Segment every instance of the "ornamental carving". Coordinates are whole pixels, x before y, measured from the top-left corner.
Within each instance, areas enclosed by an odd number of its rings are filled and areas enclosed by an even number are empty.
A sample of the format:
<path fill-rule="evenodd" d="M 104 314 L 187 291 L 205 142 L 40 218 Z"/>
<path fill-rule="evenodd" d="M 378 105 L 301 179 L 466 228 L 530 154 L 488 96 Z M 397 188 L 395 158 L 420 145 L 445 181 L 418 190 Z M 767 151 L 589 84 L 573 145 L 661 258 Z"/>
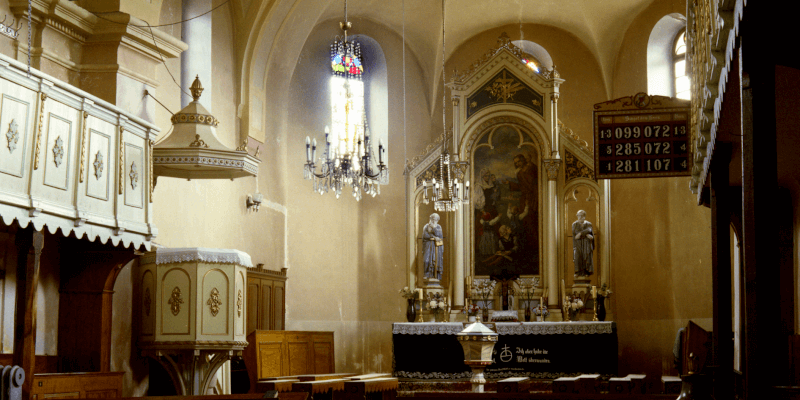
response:
<path fill-rule="evenodd" d="M 565 168 L 566 182 L 569 182 L 575 179 L 580 178 L 594 179 L 594 171 L 586 165 L 571 153 L 565 149 Z"/>
<path fill-rule="evenodd" d="M 81 138 L 81 146 L 79 176 L 79 182 L 82 183 L 84 182 L 86 156 L 87 148 L 87 142 L 86 133 L 88 113 L 84 111 L 82 114 L 83 118 Z"/>
<path fill-rule="evenodd" d="M 136 162 L 132 162 L 129 174 L 130 182 L 132 187 L 135 191 L 138 182 L 138 178 L 139 176 L 137 167 L 135 163 Z"/>
<path fill-rule="evenodd" d="M 104 168 L 104 164 L 103 157 L 102 153 L 98 150 L 97 154 L 96 152 L 95 160 L 93 164 L 95 171 L 94 175 L 95 175 L 97 180 L 99 180 L 102 176 Z"/>
<path fill-rule="evenodd" d="M 491 105 L 502 103 L 509 103 L 519 105 L 530 109 L 540 115 L 543 115 L 543 96 L 527 85 L 506 69 L 499 72 L 491 79 L 479 90 L 467 98 L 467 118 L 469 118 L 479 111 Z"/>
<path fill-rule="evenodd" d="M 557 179 L 559 170 L 562 162 L 562 160 L 558 159 L 547 159 L 543 161 L 544 165 L 546 171 L 548 176 L 548 180 L 552 181 Z"/>
<path fill-rule="evenodd" d="M 242 290 L 240 289 L 238 290 L 237 299 L 237 311 L 238 317 L 242 317 L 243 301 L 243 297 Z"/>
<path fill-rule="evenodd" d="M 7 146 L 11 154 L 16 148 L 17 143 L 19 139 L 18 125 L 14 119 L 12 119 L 9 125 L 9 128 L 6 134 L 7 139 L 8 143 Z"/>
<path fill-rule="evenodd" d="M 144 299 L 144 307 L 145 315 L 148 316 L 150 315 L 151 306 L 152 302 L 151 296 L 149 288 L 145 288 Z"/>
<path fill-rule="evenodd" d="M 207 144 L 201 139 L 199 134 L 197 134 L 194 141 L 189 144 L 189 147 L 196 147 L 209 148 L 208 144 Z"/>
<path fill-rule="evenodd" d="M 40 103 L 39 119 L 36 137 L 36 141 L 34 159 L 34 170 L 38 170 L 39 166 L 41 145 L 41 141 L 42 133 L 44 122 L 44 114 L 45 102 L 47 98 L 47 93 L 40 93 L 41 102 Z"/>
<path fill-rule="evenodd" d="M 63 144 L 63 140 L 58 136 L 56 140 L 52 150 L 54 158 L 53 159 L 57 169 L 61 164 L 63 160 L 64 150 Z"/>
<path fill-rule="evenodd" d="M 181 292 L 180 288 L 176 286 L 171 293 L 171 298 L 167 301 L 170 305 L 171 311 L 174 316 L 177 316 L 181 310 L 181 306 L 184 302 Z"/>
<path fill-rule="evenodd" d="M 212 288 L 209 299 L 207 301 L 207 305 L 209 305 L 211 314 L 215 317 L 218 313 L 222 304 L 220 299 L 219 292 L 217 288 Z"/>

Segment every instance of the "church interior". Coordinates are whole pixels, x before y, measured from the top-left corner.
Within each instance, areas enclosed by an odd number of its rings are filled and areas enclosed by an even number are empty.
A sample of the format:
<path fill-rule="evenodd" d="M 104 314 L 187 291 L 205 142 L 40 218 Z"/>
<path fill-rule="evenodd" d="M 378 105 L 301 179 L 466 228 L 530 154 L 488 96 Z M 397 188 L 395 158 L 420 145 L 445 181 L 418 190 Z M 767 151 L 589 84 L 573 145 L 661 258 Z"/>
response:
<path fill-rule="evenodd" d="M 795 398 L 800 395 L 800 273 L 800 191 L 797 124 L 800 113 L 800 67 L 786 44 L 799 38 L 790 16 L 767 3 L 742 0 L 437 0 L 0 0 L 0 220 L 0 366 L 3 392 L 17 379 L 19 399 L 217 395 L 263 390 L 261 378 L 346 373 L 393 384 L 401 397 L 428 390 L 465 387 L 486 368 L 486 391 L 499 390 L 501 379 L 529 378 L 531 390 L 556 391 L 556 382 L 597 373 L 596 387 L 608 392 L 617 378 L 646 375 L 649 394 L 693 382 L 719 399 Z M 640 142 L 647 156 L 631 164 L 605 157 L 603 121 L 639 121 L 646 137 L 662 126 L 640 121 L 664 117 L 663 142 Z M 481 332 L 495 342 L 493 365 L 468 368 L 457 337 L 462 328 Z M 637 138 L 640 125 L 624 127 Z"/>

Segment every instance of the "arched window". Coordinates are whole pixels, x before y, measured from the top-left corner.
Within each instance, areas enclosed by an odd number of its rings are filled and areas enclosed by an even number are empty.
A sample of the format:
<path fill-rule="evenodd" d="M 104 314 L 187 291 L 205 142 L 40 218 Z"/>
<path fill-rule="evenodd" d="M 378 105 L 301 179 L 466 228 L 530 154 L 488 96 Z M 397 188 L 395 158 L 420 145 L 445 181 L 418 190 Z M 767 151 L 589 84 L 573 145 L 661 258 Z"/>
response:
<path fill-rule="evenodd" d="M 338 49 L 342 42 L 336 40 L 331 49 L 331 67 L 333 73 L 329 81 L 331 116 L 331 141 L 341 154 L 348 145 L 352 149 L 359 145 L 353 141 L 353 135 L 366 129 L 370 135 L 371 145 L 373 152 L 370 163 L 373 168 L 377 167 L 377 156 L 378 144 L 382 142 L 384 162 L 388 162 L 388 121 L 387 114 L 388 104 L 387 81 L 385 59 L 381 46 L 372 38 L 362 34 L 349 36 L 348 48 Z M 388 173 L 380 183 L 388 185 Z"/>
<path fill-rule="evenodd" d="M 655 25 L 650 34 L 647 47 L 647 71 L 648 93 L 652 95 L 659 95 L 679 98 L 678 94 L 689 96 L 689 80 L 686 76 L 685 49 L 685 33 L 686 21 L 683 15 L 676 13 L 663 16 Z"/>
<path fill-rule="evenodd" d="M 685 29 L 675 38 L 672 57 L 674 68 L 674 77 L 675 97 L 688 100 L 690 99 L 691 95 L 690 91 L 691 87 L 689 77 L 687 73 L 686 56 L 686 52 Z"/>

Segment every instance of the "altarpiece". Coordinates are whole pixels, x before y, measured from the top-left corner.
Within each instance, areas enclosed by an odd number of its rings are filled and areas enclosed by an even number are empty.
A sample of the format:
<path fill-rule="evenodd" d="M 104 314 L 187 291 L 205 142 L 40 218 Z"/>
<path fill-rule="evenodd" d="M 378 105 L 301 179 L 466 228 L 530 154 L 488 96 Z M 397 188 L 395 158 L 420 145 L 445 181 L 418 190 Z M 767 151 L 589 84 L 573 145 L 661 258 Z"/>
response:
<path fill-rule="evenodd" d="M 609 224 L 608 183 L 595 181 L 590 146 L 558 119 L 559 87 L 565 82 L 555 68 L 547 68 L 516 46 L 503 34 L 494 48 L 473 63 L 468 71 L 456 74 L 448 84 L 452 101 L 452 132 L 444 143 L 452 143 L 458 159 L 469 163 L 469 167 L 460 171 L 471 184 L 469 199 L 453 213 L 443 213 L 441 223 L 444 229 L 445 255 L 442 283 L 454 312 L 461 309 L 469 297 L 472 280 L 506 272 L 525 278 L 536 278 L 539 283 L 535 290 L 537 300 L 547 293 L 547 306 L 556 312 L 556 321 L 561 319 L 559 309 L 565 293 L 584 293 L 609 281 L 609 246 L 607 238 Z M 434 206 L 423 201 L 423 184 L 437 173 L 443 142 L 441 137 L 410 162 L 407 196 L 408 216 L 408 287 L 424 287 L 420 233 Z M 584 210 L 595 228 L 594 274 L 582 279 L 573 276 L 571 225 L 578 210 Z M 494 256 L 504 245 L 503 238 L 514 251 L 507 257 Z M 499 300 L 497 289 L 493 300 Z"/>

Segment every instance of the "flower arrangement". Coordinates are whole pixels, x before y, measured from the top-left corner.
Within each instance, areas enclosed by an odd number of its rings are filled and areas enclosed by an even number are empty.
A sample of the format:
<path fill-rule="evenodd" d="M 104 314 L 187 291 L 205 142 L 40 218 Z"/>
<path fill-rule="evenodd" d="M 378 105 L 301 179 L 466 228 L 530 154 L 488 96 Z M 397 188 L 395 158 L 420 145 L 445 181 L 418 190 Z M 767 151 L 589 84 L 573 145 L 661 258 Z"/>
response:
<path fill-rule="evenodd" d="M 608 297 L 611 293 L 612 295 L 612 290 L 609 288 L 607 283 L 603 283 L 601 287 L 597 292 L 598 295 L 604 297 Z"/>
<path fill-rule="evenodd" d="M 472 285 L 471 290 L 472 298 L 477 299 L 483 302 L 483 309 L 488 311 L 488 304 L 494 296 L 494 292 L 496 284 L 496 281 L 489 279 L 474 279 Z"/>
<path fill-rule="evenodd" d="M 441 293 L 436 292 L 434 293 L 428 293 L 426 298 L 428 310 L 432 313 L 437 321 L 439 320 L 442 313 L 448 309 L 447 301 Z"/>
<path fill-rule="evenodd" d="M 400 295 L 404 298 L 407 299 L 413 299 L 417 297 L 417 292 L 415 291 L 410 290 L 407 286 L 399 290 Z"/>
<path fill-rule="evenodd" d="M 538 317 L 546 318 L 550 314 L 548 309 L 544 304 L 540 304 L 538 305 L 532 309 L 533 314 L 537 316 Z"/>
<path fill-rule="evenodd" d="M 577 315 L 584 307 L 584 302 L 580 295 L 576 293 L 572 293 L 574 294 L 565 296 L 565 307 L 569 315 L 570 320 L 574 320 Z"/>
<path fill-rule="evenodd" d="M 522 299 L 525 303 L 526 308 L 530 307 L 532 301 L 535 297 L 535 291 L 538 286 L 540 282 L 538 276 L 533 278 L 520 278 L 516 280 L 517 284 L 520 289 L 520 294 Z"/>
<path fill-rule="evenodd" d="M 475 304 L 468 304 L 462 309 L 462 313 L 467 314 L 470 316 L 476 316 L 479 311 L 481 310 L 480 307 Z"/>

